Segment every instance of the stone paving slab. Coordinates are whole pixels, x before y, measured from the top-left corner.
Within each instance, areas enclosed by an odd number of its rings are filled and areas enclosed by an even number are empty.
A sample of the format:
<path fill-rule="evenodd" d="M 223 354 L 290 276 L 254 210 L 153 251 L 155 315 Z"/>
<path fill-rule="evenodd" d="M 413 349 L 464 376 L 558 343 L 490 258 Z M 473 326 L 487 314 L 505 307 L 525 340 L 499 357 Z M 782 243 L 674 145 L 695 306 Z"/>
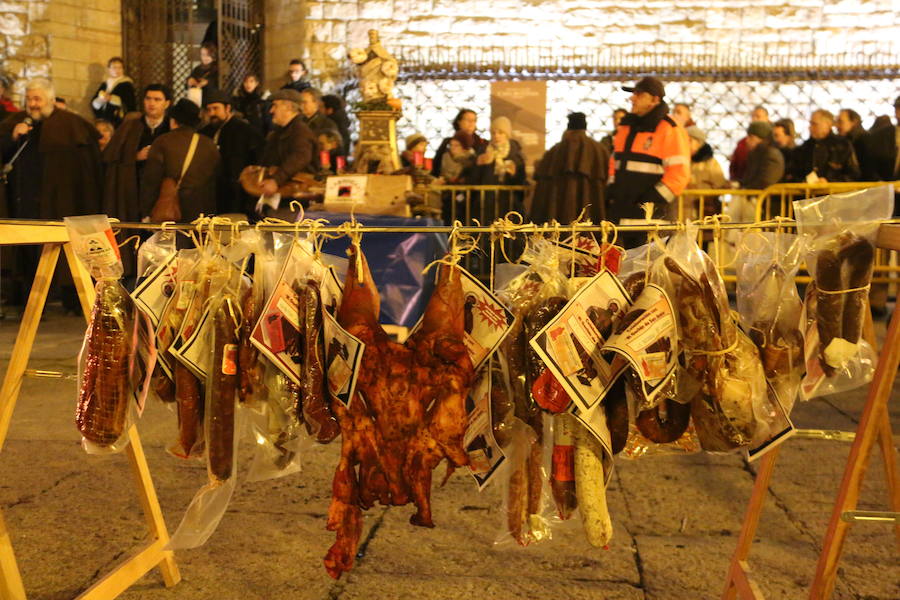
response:
<path fill-rule="evenodd" d="M 368 510 L 363 537 L 365 550 L 354 570 L 337 583 L 325 574 L 321 560 L 335 536 L 324 529 L 333 472 L 339 454 L 339 444 L 305 449 L 301 472 L 275 480 L 240 484 L 218 530 L 204 547 L 177 552 L 184 580 L 170 591 L 154 571 L 121 597 L 136 600 L 417 598 L 537 598 L 670 599 L 719 597 L 757 467 L 734 455 L 657 456 L 633 461 L 619 460 L 608 495 L 615 533 L 607 551 L 590 548 L 577 521 L 555 525 L 552 540 L 525 548 L 494 544 L 504 524 L 499 485 L 479 493 L 463 470 L 453 475 L 445 487 L 433 489 L 436 529 L 426 530 L 408 525 L 411 506 Z M 100 457 L 85 455 L 72 421 L 75 397 L 74 380 L 27 379 L 12 424 L 9 439 L 0 457 L 0 496 L 30 599 L 61 600 L 76 595 L 144 539 L 145 530 L 127 462 L 122 456 Z M 782 450 L 750 561 L 768 598 L 803 598 L 814 573 L 816 557 L 850 445 L 845 443 L 794 439 Z M 890 528 L 868 523 L 854 527 L 848 539 L 835 598 L 884 600 L 900 598 L 900 568 Z M 166 406 L 150 403 L 139 427 L 168 526 L 174 531 L 196 490 L 207 481 L 203 462 L 175 460 L 165 450 L 177 431 L 175 415 Z M 83 320 L 50 312 L 42 324 L 31 367 L 72 373 L 84 328 Z M 864 389 L 827 399 L 798 404 L 793 416 L 797 426 L 853 430 L 866 394 Z M 879 456 L 874 457 L 867 475 L 860 508 L 883 509 L 886 490 Z M 0 324 L 0 371 L 6 367 L 17 325 L 4 320 Z M 892 413 L 895 430 L 900 432 L 900 410 Z"/>

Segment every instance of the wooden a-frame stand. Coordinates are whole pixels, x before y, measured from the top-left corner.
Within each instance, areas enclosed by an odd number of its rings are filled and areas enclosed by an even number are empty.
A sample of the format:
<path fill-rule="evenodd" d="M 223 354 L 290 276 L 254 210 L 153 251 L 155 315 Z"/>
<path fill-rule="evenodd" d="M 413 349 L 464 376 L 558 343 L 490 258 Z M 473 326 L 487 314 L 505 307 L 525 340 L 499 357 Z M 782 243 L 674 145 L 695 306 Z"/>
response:
<path fill-rule="evenodd" d="M 857 514 L 856 509 L 863 480 L 876 439 L 881 448 L 892 514 L 885 513 L 888 521 L 893 516 L 898 549 L 900 550 L 900 480 L 898 476 L 896 454 L 887 406 L 900 362 L 900 311 L 895 308 L 868 393 L 867 398 L 855 435 L 819 557 L 815 576 L 810 589 L 810 600 L 825 600 L 831 597 L 835 587 L 839 560 L 848 531 Z M 764 596 L 756 583 L 751 578 L 751 570 L 747 562 L 780 447 L 776 447 L 762 458 L 735 551 L 730 564 L 722 600 L 762 600 Z M 877 246 L 891 250 L 900 250 L 900 225 L 882 225 L 879 231 Z M 867 318 L 866 336 L 873 348 L 877 348 L 870 318 Z"/>
<path fill-rule="evenodd" d="M 61 226 L 0 224 L 0 245 L 42 244 L 42 251 L 32 287 L 0 393 L 0 451 L 7 436 L 10 422 L 25 372 L 60 251 L 64 250 L 85 316 L 89 320 L 94 297 L 94 289 L 90 276 L 74 253 L 69 243 L 66 229 Z M 127 433 L 129 443 L 126 451 L 133 473 L 151 539 L 77 598 L 83 600 L 108 600 L 117 597 L 153 568 L 159 566 L 166 586 L 175 586 L 181 578 L 173 553 L 163 549 L 170 540 L 136 427 L 131 425 Z M 26 595 L 4 518 L 0 510 L 0 600 L 24 600 Z"/>

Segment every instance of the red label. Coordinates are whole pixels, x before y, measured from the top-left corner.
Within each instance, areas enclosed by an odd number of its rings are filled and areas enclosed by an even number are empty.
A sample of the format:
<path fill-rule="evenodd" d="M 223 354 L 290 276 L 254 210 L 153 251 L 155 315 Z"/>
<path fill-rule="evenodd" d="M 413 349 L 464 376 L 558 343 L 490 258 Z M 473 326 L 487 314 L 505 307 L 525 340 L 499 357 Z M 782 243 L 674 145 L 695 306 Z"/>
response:
<path fill-rule="evenodd" d="M 575 481 L 574 466 L 574 454 L 575 450 L 574 446 L 566 446 L 554 445 L 552 455 L 552 465 L 551 476 L 555 481 L 564 482 Z"/>
<path fill-rule="evenodd" d="M 601 253 L 599 265 L 601 269 L 605 266 L 607 270 L 614 274 L 618 274 L 620 267 L 620 263 L 622 256 L 621 251 L 617 248 L 609 244 L 603 244 L 601 248 Z"/>
<path fill-rule="evenodd" d="M 224 375 L 236 375 L 237 371 L 237 366 L 238 344 L 226 344 L 224 347 L 221 370 Z"/>
<path fill-rule="evenodd" d="M 532 386 L 532 395 L 539 406 L 544 409 L 552 413 L 561 413 L 567 408 L 570 402 L 569 396 L 553 375 L 548 369 L 544 369 Z"/>

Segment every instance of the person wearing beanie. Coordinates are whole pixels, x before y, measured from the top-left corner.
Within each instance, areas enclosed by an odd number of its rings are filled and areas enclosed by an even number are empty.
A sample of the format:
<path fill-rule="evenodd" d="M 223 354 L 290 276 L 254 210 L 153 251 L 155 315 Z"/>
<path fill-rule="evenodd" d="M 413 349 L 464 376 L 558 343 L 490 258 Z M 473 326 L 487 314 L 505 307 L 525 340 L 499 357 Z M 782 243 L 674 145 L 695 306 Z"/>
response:
<path fill-rule="evenodd" d="M 794 163 L 794 180 L 800 182 L 843 182 L 859 180 L 861 175 L 857 158 L 852 143 L 847 139 L 837 135 L 833 130 L 835 118 L 828 110 L 820 109 L 813 112 L 810 119 L 810 137 L 797 150 Z"/>
<path fill-rule="evenodd" d="M 405 142 L 405 150 L 400 154 L 401 162 L 403 167 L 411 167 L 415 166 L 415 153 L 420 152 L 424 159 L 424 154 L 427 149 L 427 139 L 420 133 L 417 132 L 406 137 Z"/>
<path fill-rule="evenodd" d="M 742 188 L 749 189 L 764 189 L 780 181 L 784 174 L 784 157 L 780 150 L 776 147 L 772 138 L 773 127 L 768 121 L 753 121 L 747 129 L 747 146 L 749 151 L 744 175 L 740 182 Z"/>
<path fill-rule="evenodd" d="M 522 185 L 526 183 L 525 160 L 519 142 L 512 139 L 512 126 L 509 118 L 502 116 L 494 119 L 491 124 L 491 141 L 484 150 L 477 155 L 469 183 L 476 185 L 494 185 L 509 186 Z M 496 196 L 492 193 L 484 195 L 484 204 L 481 208 L 473 207 L 473 214 L 484 223 L 490 223 L 496 216 L 504 214 L 510 210 L 522 211 L 523 196 L 520 191 L 513 194 L 503 192 Z"/>
<path fill-rule="evenodd" d="M 170 107 L 168 114 L 171 131 L 156 138 L 150 146 L 147 159 L 141 175 L 140 192 L 140 210 L 142 218 L 149 216 L 160 195 L 164 179 L 175 181 L 182 222 L 189 222 L 204 214 L 214 214 L 216 210 L 216 174 L 220 160 L 220 154 L 213 140 L 196 132 L 200 122 L 200 109 L 195 103 L 187 99 L 182 99 Z"/>
<path fill-rule="evenodd" d="M 685 128 L 688 135 L 691 154 L 691 178 L 687 189 L 722 189 L 730 187 L 719 163 L 714 157 L 713 150 L 706 140 L 706 134 L 698 127 L 693 125 Z M 702 216 L 721 213 L 721 203 L 719 197 L 707 196 L 686 196 L 684 198 L 683 219 L 692 220 L 701 216 L 700 209 L 702 204 Z M 677 219 L 677 205 L 672 205 L 673 209 L 670 213 L 672 220 Z"/>
<path fill-rule="evenodd" d="M 668 114 L 668 106 L 664 100 L 665 92 L 663 83 L 657 78 L 647 76 L 632 86 L 624 86 L 623 90 L 631 93 L 631 111 L 622 121 L 614 137 L 614 154 L 610 162 L 610 182 L 608 198 L 607 219 L 618 224 L 624 219 L 644 219 L 646 206 L 650 206 L 654 217 L 661 218 L 668 213 L 670 204 L 674 203 L 690 181 L 690 154 L 688 137 L 684 129 L 676 124 Z M 641 235 L 624 235 L 622 241 L 626 248 L 641 243 Z"/>
<path fill-rule="evenodd" d="M 534 173 L 535 187 L 530 218 L 533 223 L 544 223 L 554 219 L 560 223 L 567 224 L 576 220 L 582 213 L 594 223 L 599 223 L 604 217 L 604 197 L 607 178 L 610 153 L 606 146 L 587 135 L 586 115 L 578 111 L 568 115 L 567 130 L 563 133 L 561 141 L 548 150 L 536 164 Z"/>

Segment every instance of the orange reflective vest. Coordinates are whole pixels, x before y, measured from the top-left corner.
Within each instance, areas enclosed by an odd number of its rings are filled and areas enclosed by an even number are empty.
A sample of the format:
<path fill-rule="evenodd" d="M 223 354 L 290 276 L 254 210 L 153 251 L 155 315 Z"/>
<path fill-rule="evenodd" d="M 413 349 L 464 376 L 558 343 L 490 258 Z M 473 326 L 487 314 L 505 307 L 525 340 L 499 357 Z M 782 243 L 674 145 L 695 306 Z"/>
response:
<path fill-rule="evenodd" d="M 640 216 L 639 206 L 647 201 L 655 204 L 670 203 L 685 189 L 690 179 L 690 152 L 687 132 L 667 116 L 668 106 L 662 102 L 644 116 L 628 114 L 617 129 L 613 141 L 614 152 L 610 159 L 609 173 L 611 214 L 621 216 Z"/>

